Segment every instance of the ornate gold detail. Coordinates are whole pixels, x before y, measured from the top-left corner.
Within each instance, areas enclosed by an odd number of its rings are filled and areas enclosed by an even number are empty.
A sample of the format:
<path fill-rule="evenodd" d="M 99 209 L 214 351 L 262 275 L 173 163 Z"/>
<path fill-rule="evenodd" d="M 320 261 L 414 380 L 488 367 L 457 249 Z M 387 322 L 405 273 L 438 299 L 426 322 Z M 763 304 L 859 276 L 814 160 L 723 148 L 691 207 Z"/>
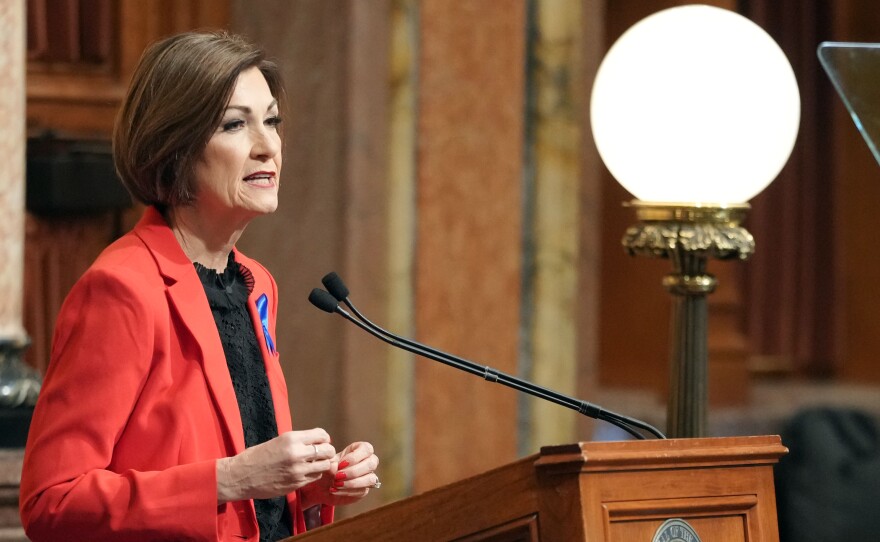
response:
<path fill-rule="evenodd" d="M 694 295 L 707 294 L 713 292 L 717 283 L 716 279 L 713 275 L 705 274 L 692 276 L 692 275 L 671 274 L 663 277 L 663 286 L 670 292 L 677 295 Z"/>
<path fill-rule="evenodd" d="M 697 253 L 706 258 L 747 260 L 755 251 L 754 237 L 744 228 L 739 225 L 690 222 L 660 221 L 648 221 L 629 227 L 626 232 L 622 241 L 623 245 L 629 254 L 665 258 L 672 258 L 679 252 Z"/>
<path fill-rule="evenodd" d="M 637 218 L 641 221 L 689 222 L 739 225 L 742 221 L 750 208 L 749 203 L 735 204 L 696 204 L 665 202 L 661 203 L 633 200 L 622 205 L 633 208 L 636 212 Z"/>

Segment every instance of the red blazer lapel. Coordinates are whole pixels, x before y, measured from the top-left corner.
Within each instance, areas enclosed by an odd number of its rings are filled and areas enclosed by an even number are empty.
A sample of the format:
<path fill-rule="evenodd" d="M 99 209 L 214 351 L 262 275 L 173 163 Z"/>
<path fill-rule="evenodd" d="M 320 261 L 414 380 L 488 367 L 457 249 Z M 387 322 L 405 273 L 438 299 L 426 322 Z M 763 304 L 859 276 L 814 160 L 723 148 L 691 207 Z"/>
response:
<path fill-rule="evenodd" d="M 218 412 L 226 427 L 235 455 L 245 449 L 243 430 L 238 404 L 232 384 L 219 335 L 201 283 L 191 261 L 186 256 L 164 219 L 154 208 L 149 207 L 133 231 L 151 252 L 166 283 L 169 304 L 179 317 L 179 322 L 192 337 L 192 346 L 197 354 Z M 186 345 L 185 332 L 181 334 L 181 342 Z"/>
<path fill-rule="evenodd" d="M 277 303 L 277 287 L 269 272 L 259 263 L 245 256 L 236 250 L 235 253 L 236 261 L 250 270 L 254 280 L 254 288 L 248 300 L 248 307 L 263 357 L 271 391 L 279 435 L 292 430 L 292 424 L 286 384 L 279 361 L 278 346 L 276 331 Z M 295 533 L 306 532 L 305 518 L 301 507 L 298 502 L 299 492 L 293 492 L 286 497 L 293 517 Z M 266 321 L 266 330 L 263 329 L 262 317 L 258 308 L 258 301 L 264 294 L 267 298 Z M 322 518 L 324 523 L 330 523 L 333 519 L 332 507 L 322 507 Z M 274 352 L 269 349 L 270 341 L 265 340 L 267 331 L 275 348 Z"/>
<path fill-rule="evenodd" d="M 279 434 L 290 431 L 292 427 L 287 388 L 279 361 L 278 346 L 276 331 L 277 303 L 277 288 L 269 273 L 262 265 L 240 253 L 235 249 L 235 260 L 250 270 L 254 278 L 254 288 L 248 300 L 248 307 L 264 361 L 274 405 L 276 421 Z M 269 343 L 266 339 L 261 316 L 258 309 L 258 300 L 264 294 L 267 298 L 267 330 L 275 348 L 274 352 L 269 350 Z"/>

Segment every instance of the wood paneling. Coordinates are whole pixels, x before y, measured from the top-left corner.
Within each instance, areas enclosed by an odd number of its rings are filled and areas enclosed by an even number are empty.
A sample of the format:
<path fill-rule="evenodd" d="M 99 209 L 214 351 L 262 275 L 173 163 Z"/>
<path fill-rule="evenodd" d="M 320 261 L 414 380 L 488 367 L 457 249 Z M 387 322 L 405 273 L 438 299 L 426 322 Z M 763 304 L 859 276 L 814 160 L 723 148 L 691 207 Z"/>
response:
<path fill-rule="evenodd" d="M 789 161 L 771 185 L 754 199 L 747 223 L 757 242 L 757 252 L 744 268 L 743 294 L 748 309 L 746 321 L 754 369 L 761 371 L 827 377 L 833 373 L 836 348 L 835 320 L 843 314 L 837 305 L 835 283 L 842 270 L 834 264 L 840 246 L 833 241 L 841 221 L 834 221 L 835 183 L 831 181 L 834 155 L 828 142 L 834 103 L 838 99 L 817 59 L 816 48 L 821 41 L 831 39 L 831 8 L 828 2 L 785 0 L 749 0 L 743 2 L 743 13 L 765 29 L 779 44 L 792 65 L 800 88 L 801 112 L 800 132 Z"/>
<path fill-rule="evenodd" d="M 880 289 L 872 287 L 880 281 L 880 254 L 875 243 L 880 225 L 880 215 L 877 211 L 880 200 L 880 183 L 878 179 L 878 165 L 838 97 L 833 97 L 833 123 L 822 132 L 822 146 L 834 156 L 832 177 L 827 181 L 834 186 L 834 217 L 837 224 L 835 259 L 827 263 L 837 266 L 842 274 L 838 288 L 842 313 L 836 327 L 841 341 L 837 374 L 848 381 L 880 383 L 880 333 L 876 332 L 880 324 Z M 835 3 L 834 38 L 841 41 L 880 42 L 880 16 L 875 3 L 868 0 L 845 0 Z"/>
<path fill-rule="evenodd" d="M 28 0 L 27 8 L 28 60 L 48 70 L 54 65 L 61 70 L 99 68 L 108 69 L 114 59 L 113 55 L 118 38 L 114 9 L 114 3 L 110 0 Z"/>
<path fill-rule="evenodd" d="M 225 27 L 228 17 L 228 6 L 224 0 L 189 0 L 173 2 L 165 0 L 30 0 L 28 22 L 30 55 L 27 77 L 27 131 L 33 135 L 48 131 L 71 137 L 109 141 L 116 112 L 131 74 L 145 47 L 154 40 L 173 32 L 200 28 Z M 123 214 L 78 215 L 54 218 L 32 215 L 27 216 L 25 247 L 24 319 L 32 344 L 25 356 L 29 363 L 41 369 L 47 366 L 56 313 L 70 288 L 106 245 L 133 225 L 140 213 L 139 207 Z"/>
<path fill-rule="evenodd" d="M 34 134 L 49 130 L 70 137 L 109 138 L 117 108 L 123 96 L 129 78 L 144 49 L 155 40 L 173 33 L 196 29 L 224 28 L 228 25 L 229 9 L 227 0 L 31 0 L 28 20 L 30 53 L 27 85 L 28 107 L 27 123 L 29 133 Z"/>
<path fill-rule="evenodd" d="M 40 218 L 32 216 L 27 217 L 25 230 L 24 325 L 31 339 L 31 346 L 25 353 L 25 360 L 44 372 L 48 364 L 56 317 L 67 294 L 76 281 L 106 246 L 119 235 L 115 218 L 109 214 L 91 216 L 62 218 Z"/>

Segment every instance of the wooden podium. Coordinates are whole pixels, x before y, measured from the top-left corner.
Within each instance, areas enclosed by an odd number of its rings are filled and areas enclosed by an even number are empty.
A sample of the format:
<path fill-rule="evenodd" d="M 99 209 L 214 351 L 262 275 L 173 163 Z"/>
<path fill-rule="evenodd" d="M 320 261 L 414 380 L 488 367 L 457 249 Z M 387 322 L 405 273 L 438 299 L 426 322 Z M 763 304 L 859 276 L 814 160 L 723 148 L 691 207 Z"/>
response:
<path fill-rule="evenodd" d="M 670 519 L 683 519 L 703 542 L 778 542 L 778 532 L 772 467 L 787 450 L 776 436 L 682 439 L 615 442 L 591 442 L 542 448 L 540 453 L 487 472 L 300 535 L 290 541 L 357 541 L 566 542 L 653 542 L 659 530 Z M 668 531 L 663 542 L 696 542 L 680 531 Z"/>

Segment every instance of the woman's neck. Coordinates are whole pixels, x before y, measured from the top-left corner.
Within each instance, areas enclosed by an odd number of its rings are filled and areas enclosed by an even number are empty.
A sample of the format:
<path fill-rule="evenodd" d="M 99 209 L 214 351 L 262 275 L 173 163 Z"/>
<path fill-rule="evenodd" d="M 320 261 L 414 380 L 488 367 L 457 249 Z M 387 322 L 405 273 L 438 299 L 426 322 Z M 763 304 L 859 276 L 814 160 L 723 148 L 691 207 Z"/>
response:
<path fill-rule="evenodd" d="M 182 206 L 167 210 L 166 219 L 177 240 L 187 257 L 193 262 L 199 263 L 207 268 L 222 272 L 226 268 L 229 254 L 244 230 L 246 225 L 237 225 L 223 224 L 221 220 L 209 219 L 192 206 Z"/>

